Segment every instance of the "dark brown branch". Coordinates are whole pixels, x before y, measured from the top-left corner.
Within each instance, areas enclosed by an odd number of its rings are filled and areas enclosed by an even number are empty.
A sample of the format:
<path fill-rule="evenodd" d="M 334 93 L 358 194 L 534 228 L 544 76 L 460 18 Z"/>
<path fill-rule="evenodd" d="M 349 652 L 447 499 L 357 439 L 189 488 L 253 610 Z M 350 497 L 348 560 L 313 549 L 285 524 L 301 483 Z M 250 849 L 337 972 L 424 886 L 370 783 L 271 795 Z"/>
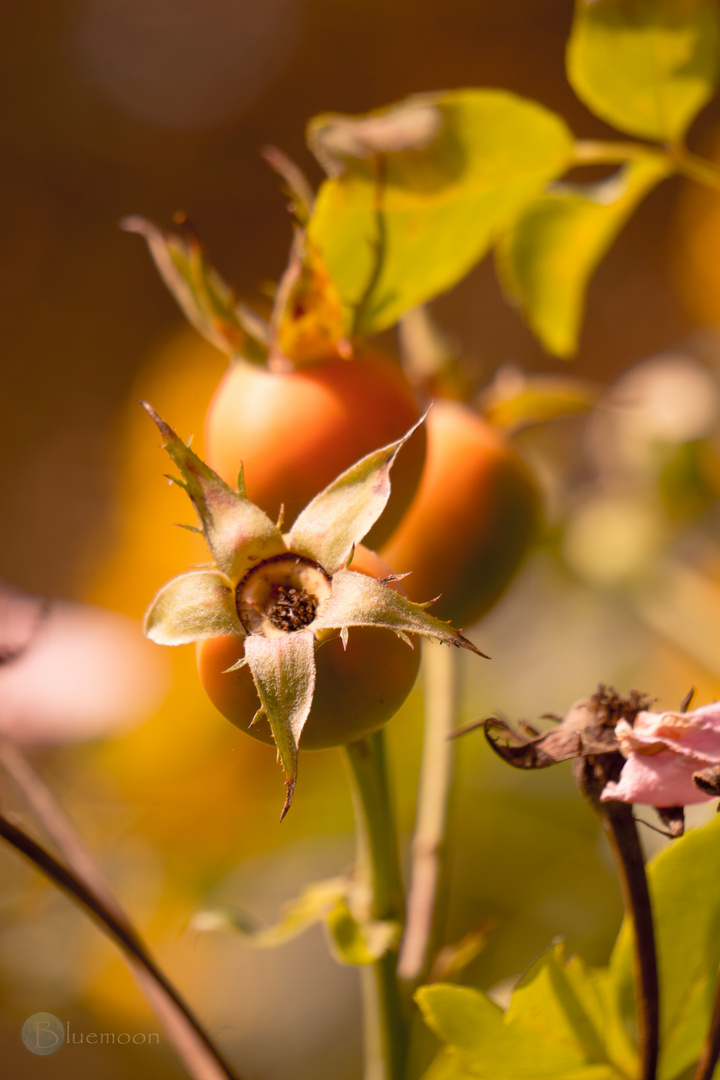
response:
<path fill-rule="evenodd" d="M 133 963 L 139 965 L 150 977 L 183 1016 L 218 1068 L 212 1067 L 213 1076 L 223 1076 L 230 1080 L 240 1080 L 212 1042 L 191 1010 L 152 959 L 139 937 L 127 921 L 121 918 L 108 908 L 84 882 L 14 823 L 0 814 L 0 835 L 12 846 L 27 858 L 56 885 L 75 899 L 95 918 L 105 932 L 126 952 Z M 212 1072 L 208 1067 L 202 1073 L 209 1080 Z"/>

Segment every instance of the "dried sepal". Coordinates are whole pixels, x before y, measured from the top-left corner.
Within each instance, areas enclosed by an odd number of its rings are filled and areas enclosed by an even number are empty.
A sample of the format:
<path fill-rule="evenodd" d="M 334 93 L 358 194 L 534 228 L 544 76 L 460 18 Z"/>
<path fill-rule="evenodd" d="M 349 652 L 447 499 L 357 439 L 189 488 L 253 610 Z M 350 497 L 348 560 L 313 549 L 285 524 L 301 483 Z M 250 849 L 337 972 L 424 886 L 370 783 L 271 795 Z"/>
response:
<path fill-rule="evenodd" d="M 299 739 L 312 705 L 315 683 L 314 637 L 310 631 L 301 631 L 296 633 L 267 638 L 257 634 L 250 634 L 245 640 L 245 653 L 263 709 L 269 723 L 286 778 L 286 796 L 280 820 L 290 809 L 297 777 Z"/>
<path fill-rule="evenodd" d="M 400 634 L 420 635 L 445 644 L 466 648 L 480 656 L 485 656 L 474 644 L 447 624 L 430 615 L 419 605 L 412 602 L 372 577 L 350 570 L 340 570 L 332 578 L 332 593 L 326 609 L 316 623 L 317 629 L 344 629 L 355 626 L 372 626 L 383 627 Z"/>
<path fill-rule="evenodd" d="M 140 216 L 129 216 L 120 223 L 125 231 L 137 233 L 145 239 L 153 259 L 162 278 L 191 324 L 214 345 L 232 356 L 242 356 L 254 362 L 264 362 L 267 355 L 267 327 L 257 315 L 236 299 L 232 289 L 208 262 L 198 238 L 184 220 L 185 228 L 182 234 L 166 232 Z"/>
<path fill-rule="evenodd" d="M 194 504 L 206 539 L 218 569 L 236 581 L 250 568 L 262 560 L 286 551 L 279 529 L 265 513 L 237 491 L 230 487 L 185 444 L 148 403 L 142 402 L 162 434 L 165 448 L 181 472 L 183 479 L 181 484 Z"/>
<path fill-rule="evenodd" d="M 387 504 L 391 492 L 390 471 L 398 452 L 424 420 L 423 416 L 403 437 L 367 455 L 344 472 L 310 502 L 297 518 L 286 539 L 290 550 L 313 559 L 332 574 L 349 561 L 355 546 L 359 544 L 381 515 Z"/>
<path fill-rule="evenodd" d="M 225 635 L 243 635 L 244 631 L 238 618 L 235 606 L 234 591 L 228 578 L 217 570 L 198 570 L 181 575 L 173 579 L 160 589 L 153 601 L 145 617 L 144 628 L 145 634 L 156 643 L 167 645 L 179 645 Z"/>

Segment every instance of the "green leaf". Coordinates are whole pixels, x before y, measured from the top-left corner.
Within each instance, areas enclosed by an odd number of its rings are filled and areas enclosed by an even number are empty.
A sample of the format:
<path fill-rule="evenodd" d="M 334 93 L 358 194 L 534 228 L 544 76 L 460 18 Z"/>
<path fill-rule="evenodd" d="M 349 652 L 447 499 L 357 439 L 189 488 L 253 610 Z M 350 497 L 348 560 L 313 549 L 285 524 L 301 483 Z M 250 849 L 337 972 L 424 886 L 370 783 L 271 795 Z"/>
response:
<path fill-rule="evenodd" d="M 420 989 L 416 997 L 426 1022 L 454 1054 L 471 1075 L 489 1080 L 615 1080 L 621 1075 L 609 1063 L 593 1061 L 573 1028 L 569 1028 L 561 1009 L 553 1008 L 554 1002 L 548 1002 L 553 1017 L 547 1025 L 538 1023 L 539 1003 L 534 1007 L 533 1018 L 539 1030 L 527 1026 L 510 1012 L 506 1014 L 485 995 L 469 988 L 438 984 Z M 560 1017 L 560 1028 L 554 1029 L 551 1023 Z M 546 992 L 553 998 L 555 993 L 554 987 Z"/>
<path fill-rule="evenodd" d="M 192 928 L 202 931 L 235 930 L 249 938 L 257 948 L 275 948 L 298 936 L 311 926 L 322 922 L 325 926 L 331 951 L 340 963 L 362 966 L 372 963 L 397 944 L 400 931 L 398 924 L 390 921 L 358 921 L 351 911 L 346 898 L 357 888 L 348 878 L 339 877 L 313 883 L 305 888 L 299 896 L 283 906 L 280 919 L 274 926 L 264 927 L 253 917 L 241 909 L 222 907 L 198 912 L 191 920 Z"/>
<path fill-rule="evenodd" d="M 194 929 L 203 931 L 216 930 L 235 930 L 247 937 L 259 948 L 273 948 L 293 939 L 315 924 L 324 920 L 332 909 L 345 897 L 348 889 L 348 880 L 338 877 L 312 883 L 303 890 L 298 897 L 283 906 L 279 921 L 271 927 L 264 927 L 256 919 L 240 909 L 228 907 L 215 908 L 200 912 L 193 916 L 191 923 Z"/>
<path fill-rule="evenodd" d="M 143 402 L 144 407 L 159 428 L 164 440 L 164 446 L 183 476 L 183 486 L 194 505 L 202 526 L 204 535 L 219 570 L 235 584 L 253 566 L 264 559 L 287 552 L 280 531 L 265 513 L 237 491 L 231 488 L 187 446 L 147 403 Z"/>
<path fill-rule="evenodd" d="M 423 421 L 424 417 L 400 439 L 367 455 L 344 472 L 310 502 L 297 518 L 286 540 L 289 550 L 315 560 L 330 574 L 346 564 L 354 547 L 363 539 L 385 509 L 391 491 L 390 471 L 398 452 Z"/>
<path fill-rule="evenodd" d="M 267 357 L 268 331 L 260 317 L 236 299 L 232 289 L 208 263 L 198 239 L 188 227 L 184 235 L 165 232 L 141 217 L 131 216 L 120 222 L 125 231 L 134 232 L 144 237 L 161 277 L 191 324 L 213 345 L 232 356 L 242 355 L 248 360 L 263 363 Z"/>
<path fill-rule="evenodd" d="M 519 305 L 530 327 L 550 353 L 566 358 L 575 351 L 583 313 L 586 287 L 593 271 L 640 200 L 659 182 L 673 170 L 665 156 L 649 154 L 635 158 L 609 179 L 591 186 L 559 184 L 530 202 L 496 246 L 496 261 L 501 282 L 507 295 Z"/>
<path fill-rule="evenodd" d="M 564 944 L 560 941 L 538 959 L 520 981 L 513 994 L 507 1014 L 508 1023 L 515 1020 L 550 1040 L 579 1046 L 588 1063 L 612 1065 L 621 1073 L 634 1075 L 637 1070 L 636 1056 L 624 1030 L 622 1019 L 609 990 L 607 972 L 589 969 L 578 956 L 566 957 Z"/>
<path fill-rule="evenodd" d="M 342 963 L 355 966 L 365 966 L 374 962 L 399 943 L 400 932 L 399 923 L 387 920 L 369 920 L 362 923 L 355 918 L 343 897 L 327 914 L 325 922 L 331 949 L 336 959 Z"/>
<path fill-rule="evenodd" d="M 145 617 L 144 632 L 152 640 L 159 644 L 178 645 L 225 635 L 244 636 L 244 631 L 237 615 L 234 592 L 227 577 L 216 570 L 200 570 L 184 574 L 172 580 L 159 590 Z"/>
<path fill-rule="evenodd" d="M 679 143 L 691 121 L 713 94 L 720 56 L 720 29 L 716 0 L 577 0 L 575 19 L 567 51 L 566 65 L 569 80 L 579 98 L 597 115 L 623 132 L 663 142 Z"/>
<path fill-rule="evenodd" d="M 421 605 L 412 602 L 381 582 L 367 575 L 350 570 L 341 570 L 334 575 L 332 581 L 332 593 L 327 607 L 314 623 L 318 630 L 322 628 L 343 630 L 355 626 L 375 626 L 384 627 L 402 635 L 418 634 L 442 643 L 466 648 L 480 656 L 485 656 L 468 639 L 445 623 L 428 614 Z"/>
<path fill-rule="evenodd" d="M 582 379 L 549 375 L 528 375 L 516 368 L 501 369 L 494 380 L 486 387 L 477 400 L 478 408 L 488 423 L 509 432 L 515 432 L 531 425 L 543 423 L 567 416 L 590 411 L 595 405 L 602 392 L 601 386 Z"/>
<path fill-rule="evenodd" d="M 720 817 L 710 824 L 688 833 L 660 854 L 647 868 L 657 943 L 661 1007 L 659 1080 L 674 1080 L 697 1061 L 708 1024 L 720 957 Z M 627 919 L 622 928 L 612 955 L 610 967 L 614 990 L 629 1027 L 634 1025 L 632 931 Z"/>
<path fill-rule="evenodd" d="M 427 1071 L 423 1076 L 423 1080 L 476 1080 L 478 1074 L 470 1069 L 452 1050 L 444 1049 L 436 1057 Z"/>
<path fill-rule="evenodd" d="M 299 631 L 268 638 L 252 633 L 245 640 L 245 657 L 250 668 L 263 709 L 269 723 L 286 778 L 286 798 L 281 814 L 281 820 L 290 808 L 297 778 L 298 756 L 298 743 L 312 704 L 315 682 L 314 636 L 310 631 Z"/>
<path fill-rule="evenodd" d="M 392 325 L 404 311 L 447 290 L 459 281 L 484 254 L 501 228 L 507 227 L 521 208 L 568 167 L 574 140 L 561 118 L 538 104 L 504 91 L 469 89 L 411 98 L 402 106 L 438 110 L 441 130 L 426 146 L 396 149 L 392 138 L 373 142 L 364 135 L 358 147 L 343 145 L 346 154 L 353 150 L 361 156 L 346 156 L 344 172 L 321 186 L 309 228 L 309 236 L 319 245 L 348 310 L 348 330 L 354 333 L 376 331 Z M 380 110 L 371 117 L 382 118 L 390 110 Z"/>

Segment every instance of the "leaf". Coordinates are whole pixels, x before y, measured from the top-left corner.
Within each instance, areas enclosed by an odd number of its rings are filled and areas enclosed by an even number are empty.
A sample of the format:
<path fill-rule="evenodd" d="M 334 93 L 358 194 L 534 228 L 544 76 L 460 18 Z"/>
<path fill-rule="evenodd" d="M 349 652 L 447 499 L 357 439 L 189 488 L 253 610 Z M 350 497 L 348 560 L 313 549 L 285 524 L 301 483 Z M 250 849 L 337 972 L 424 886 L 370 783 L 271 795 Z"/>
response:
<path fill-rule="evenodd" d="M 367 455 L 344 472 L 310 502 L 297 518 L 286 540 L 289 550 L 315 560 L 330 574 L 347 563 L 353 549 L 365 536 L 381 515 L 390 496 L 390 471 L 398 452 L 423 421 L 424 416 L 400 439 Z"/>
<path fill-rule="evenodd" d="M 255 564 L 274 555 L 287 552 L 280 531 L 266 514 L 237 491 L 231 488 L 187 446 L 147 403 L 143 405 L 163 435 L 164 446 L 179 469 L 184 481 L 183 486 L 194 505 L 202 526 L 204 535 L 219 570 L 235 583 Z"/>
<path fill-rule="evenodd" d="M 267 355 L 267 327 L 257 315 L 236 299 L 232 289 L 208 263 L 201 245 L 188 226 L 184 235 L 168 233 L 141 217 L 132 216 L 121 221 L 121 229 L 143 236 L 162 278 L 191 324 L 213 345 L 232 356 L 242 355 L 247 360 L 263 363 Z"/>
<path fill-rule="evenodd" d="M 347 897 L 354 887 L 347 878 L 339 877 L 313 883 L 303 890 L 300 896 L 283 906 L 280 920 L 272 927 L 263 927 L 251 916 L 239 909 L 224 907 L 199 912 L 190 920 L 193 928 L 200 931 L 219 930 L 235 930 L 248 937 L 255 946 L 261 948 L 274 948 L 298 936 L 311 926 L 320 922 L 325 925 L 329 944 L 334 956 L 339 962 L 356 966 L 363 966 L 374 962 L 398 942 L 399 925 L 390 921 L 358 921 L 348 906 Z"/>
<path fill-rule="evenodd" d="M 446 644 L 466 648 L 480 656 L 485 656 L 468 639 L 445 623 L 428 614 L 421 605 L 412 602 L 381 582 L 367 575 L 350 570 L 341 570 L 334 575 L 332 581 L 332 592 L 327 608 L 316 620 L 314 625 L 319 629 L 342 629 L 354 626 L 377 626 L 386 628 L 402 634 L 418 634 Z"/>
<path fill-rule="evenodd" d="M 159 644 L 170 645 L 179 645 L 224 635 L 244 636 L 244 632 L 236 611 L 234 591 L 225 575 L 215 570 L 199 570 L 180 575 L 161 588 L 154 599 L 145 617 L 144 632 L 152 640 Z"/>
<path fill-rule="evenodd" d="M 308 630 L 268 638 L 251 633 L 245 640 L 245 653 L 264 712 L 270 725 L 280 760 L 286 775 L 286 798 L 281 814 L 281 821 L 290 807 L 297 778 L 298 754 L 298 743 L 312 704 L 315 682 L 314 637 Z"/>
<path fill-rule="evenodd" d="M 349 332 L 355 333 L 377 331 L 393 324 L 405 310 L 442 293 L 458 282 L 484 254 L 501 228 L 507 227 L 522 206 L 568 167 L 573 144 L 570 132 L 558 116 L 530 101 L 504 91 L 471 89 L 414 97 L 400 104 L 407 109 L 436 110 L 441 120 L 440 132 L 426 146 L 396 150 L 391 138 L 380 146 L 365 137 L 360 148 L 346 145 L 343 151 L 366 156 L 346 156 L 344 173 L 325 182 L 320 189 L 308 233 L 319 246 L 346 305 Z M 370 114 L 377 119 L 402 106 Z"/>
<path fill-rule="evenodd" d="M 716 886 L 720 876 L 720 817 L 710 824 L 689 832 L 656 857 L 647 868 L 657 945 L 661 1008 L 659 1080 L 674 1080 L 697 1061 L 708 1023 L 720 959 L 720 892 Z M 609 963 L 613 986 L 628 1026 L 634 1025 L 633 984 L 633 947 L 631 926 L 626 918 Z"/>
<path fill-rule="evenodd" d="M 423 1076 L 423 1080 L 476 1080 L 478 1074 L 468 1068 L 458 1056 L 449 1049 L 445 1049 L 438 1054 L 428 1070 Z"/>
<path fill-rule="evenodd" d="M 623 132 L 663 142 L 680 143 L 689 124 L 714 92 L 720 54 L 720 29 L 716 0 L 577 0 L 575 18 L 567 49 L 566 64 L 569 81 L 579 98 L 597 115 Z"/>
<path fill-rule="evenodd" d="M 390 920 L 370 920 L 362 922 L 355 918 L 343 897 L 327 914 L 325 921 L 331 951 L 339 962 L 354 966 L 365 966 L 373 963 L 398 944 L 400 933 L 399 924 Z"/>
<path fill-rule="evenodd" d="M 560 1028 L 542 1025 L 542 1030 L 534 1030 L 509 1012 L 505 1013 L 483 993 L 465 987 L 438 984 L 420 989 L 415 997 L 426 1021 L 472 1076 L 489 1080 L 588 1080 L 617 1080 L 619 1073 L 606 1062 L 592 1061 L 573 1028 L 569 1032 L 564 1018 L 552 1000 L 547 1002 L 549 1010 L 554 1010 L 553 1020 L 562 1019 Z M 552 999 L 554 988 L 548 992 Z"/>
<path fill-rule="evenodd" d="M 564 942 L 558 942 L 537 960 L 519 982 L 512 996 L 507 1015 L 508 1022 L 515 1020 L 551 1040 L 580 1046 L 587 1062 L 614 1066 L 618 1072 L 633 1076 L 637 1070 L 637 1058 L 625 1032 L 620 1014 L 609 990 L 607 971 L 589 969 L 577 955 L 567 959 Z"/>
<path fill-rule="evenodd" d="M 425 149 L 439 133 L 442 127 L 442 114 L 429 97 L 418 96 L 360 118 L 334 114 L 323 114 L 310 121 L 307 130 L 307 141 L 310 148 L 330 176 L 341 176 L 351 158 L 367 159 L 381 153 Z"/>
<path fill-rule="evenodd" d="M 217 930 L 234 930 L 251 939 L 252 943 L 259 948 L 274 948 L 298 936 L 311 926 L 325 919 L 330 911 L 345 897 L 348 889 L 348 880 L 338 877 L 312 883 L 302 890 L 299 896 L 283 905 L 279 921 L 271 927 L 264 927 L 253 917 L 238 908 L 222 907 L 199 912 L 192 917 L 191 924 L 194 929 L 202 931 Z"/>
<path fill-rule="evenodd" d="M 485 388 L 477 399 L 477 405 L 485 420 L 493 426 L 509 432 L 515 432 L 529 426 L 589 411 L 593 408 L 602 392 L 600 386 L 583 379 L 548 375 L 527 375 L 517 368 L 506 368 L 499 371 L 494 381 Z"/>
<path fill-rule="evenodd" d="M 595 185 L 558 184 L 526 206 L 512 226 L 500 239 L 496 248 L 496 263 L 505 294 L 520 306 L 530 327 L 550 353 L 566 358 L 575 351 L 582 318 L 587 284 L 595 268 L 638 203 L 652 188 L 673 170 L 665 156 L 648 153 L 631 161 L 612 177 Z"/>

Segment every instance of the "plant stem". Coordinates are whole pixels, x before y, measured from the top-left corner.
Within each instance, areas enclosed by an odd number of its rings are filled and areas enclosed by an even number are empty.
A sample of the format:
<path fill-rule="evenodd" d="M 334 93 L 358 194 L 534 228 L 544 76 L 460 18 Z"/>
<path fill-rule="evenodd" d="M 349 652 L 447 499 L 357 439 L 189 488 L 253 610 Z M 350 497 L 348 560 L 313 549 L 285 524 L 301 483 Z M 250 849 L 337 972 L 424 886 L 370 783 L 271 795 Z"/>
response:
<path fill-rule="evenodd" d="M 643 856 L 632 806 L 618 801 L 600 802 L 600 794 L 609 778 L 602 764 L 603 757 L 578 759 L 576 763 L 576 775 L 581 789 L 599 817 L 610 844 L 618 872 L 625 911 L 634 928 L 634 977 L 639 1049 L 641 1064 L 639 1080 L 655 1080 L 657 1068 L 659 1041 L 659 994 L 656 949 L 651 905 Z"/>
<path fill-rule="evenodd" d="M 693 1076 L 693 1080 L 711 1080 L 720 1055 L 720 972 L 715 992 L 709 1028 L 702 1048 L 697 1066 Z"/>
<path fill-rule="evenodd" d="M 190 1009 L 150 956 L 142 942 L 127 920 L 109 909 L 104 902 L 83 881 L 14 823 L 0 813 L 0 836 L 26 857 L 55 884 L 79 902 L 97 920 L 108 935 L 122 948 L 134 968 L 144 972 L 155 992 L 147 994 L 168 1027 L 175 1047 L 195 1080 L 240 1080 L 214 1045 Z"/>
<path fill-rule="evenodd" d="M 604 803 L 601 819 L 617 864 L 625 908 L 634 925 L 635 956 L 636 1005 L 638 1016 L 638 1040 L 641 1056 L 641 1080 L 654 1080 L 656 1074 L 659 1042 L 659 996 L 656 951 L 651 906 L 642 850 L 631 805 L 617 802 Z"/>
<path fill-rule="evenodd" d="M 372 896 L 370 915 L 372 919 L 404 922 L 404 900 L 396 830 L 387 777 L 384 736 L 381 731 L 348 745 L 346 751 L 352 775 L 360 857 L 364 859 L 369 875 Z M 391 949 L 366 969 L 363 986 L 365 994 L 366 1080 L 405 1080 L 408 1043 L 408 1027 L 397 975 L 397 949 Z"/>
<path fill-rule="evenodd" d="M 659 157 L 667 157 L 670 163 L 676 159 L 669 153 L 665 147 L 645 143 L 624 141 L 577 140 L 574 145 L 572 155 L 572 164 L 578 166 L 601 164 L 622 164 L 638 157 L 647 158 L 650 154 Z"/>
<path fill-rule="evenodd" d="M 425 713 L 425 731 L 415 831 L 412 846 L 412 862 L 407 921 L 397 971 L 401 978 L 411 983 L 421 980 L 428 970 L 445 909 L 448 862 L 446 837 L 452 784 L 455 772 L 456 755 L 454 742 L 449 737 L 456 723 L 458 695 L 458 657 L 454 650 L 433 646 L 423 648 L 423 665 Z"/>
<path fill-rule="evenodd" d="M 683 148 L 676 150 L 672 155 L 677 171 L 687 178 L 691 179 L 715 190 L 720 190 L 720 173 L 714 164 L 696 156 Z"/>

